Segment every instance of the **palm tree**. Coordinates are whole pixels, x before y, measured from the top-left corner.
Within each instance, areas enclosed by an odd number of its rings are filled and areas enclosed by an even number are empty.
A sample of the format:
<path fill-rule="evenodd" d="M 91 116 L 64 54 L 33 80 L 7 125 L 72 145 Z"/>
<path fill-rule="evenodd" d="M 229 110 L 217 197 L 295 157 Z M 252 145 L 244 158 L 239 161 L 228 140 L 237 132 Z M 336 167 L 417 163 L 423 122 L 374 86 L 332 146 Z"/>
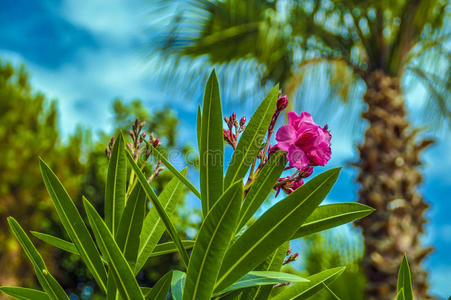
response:
<path fill-rule="evenodd" d="M 363 98 L 367 110 L 361 116 L 369 122 L 363 142 L 359 147 L 360 159 L 357 165 L 361 170 L 357 180 L 360 184 L 359 202 L 375 207 L 377 211 L 357 224 L 363 229 L 366 253 L 362 263 L 369 283 L 366 289 L 367 299 L 392 299 L 395 288 L 397 267 L 401 262 L 403 253 L 407 252 L 413 271 L 416 299 L 429 299 L 426 273 L 420 266 L 431 249 L 422 247 L 420 240 L 425 222 L 424 212 L 428 206 L 418 192 L 417 186 L 423 181 L 418 168 L 421 164 L 419 154 L 433 141 L 417 139 L 418 130 L 412 129 L 407 119 L 402 81 L 412 87 L 419 81 L 427 88 L 430 101 L 427 111 L 435 117 L 439 111 L 442 120 L 451 119 L 450 103 L 446 96 L 451 91 L 451 84 L 449 68 L 451 57 L 449 49 L 449 13 L 447 0 L 314 0 L 308 1 L 232 0 L 214 1 L 200 0 L 181 5 L 182 11 L 177 15 L 172 28 L 167 34 L 164 50 L 172 57 L 199 57 L 214 64 L 225 64 L 252 61 L 263 82 L 267 80 L 279 82 L 286 93 L 293 95 L 301 83 L 307 67 L 314 68 L 325 67 L 333 88 L 339 84 L 344 91 L 357 82 L 363 82 L 367 88 Z M 345 101 L 347 93 L 342 93 Z"/>

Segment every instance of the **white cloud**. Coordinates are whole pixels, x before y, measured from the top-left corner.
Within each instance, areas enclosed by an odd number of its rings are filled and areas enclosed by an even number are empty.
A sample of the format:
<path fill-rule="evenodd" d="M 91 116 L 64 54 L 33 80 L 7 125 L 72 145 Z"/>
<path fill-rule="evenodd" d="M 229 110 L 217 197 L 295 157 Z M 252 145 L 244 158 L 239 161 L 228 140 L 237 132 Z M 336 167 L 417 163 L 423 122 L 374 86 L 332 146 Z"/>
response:
<path fill-rule="evenodd" d="M 62 2 L 59 10 L 66 19 L 76 25 L 86 29 L 96 34 L 110 38 L 130 39 L 131 36 L 135 36 L 143 33 L 142 27 L 145 23 L 146 11 L 146 6 L 145 2 L 138 0 L 123 1 L 117 0 L 94 0 L 88 1 L 66 0 Z"/>

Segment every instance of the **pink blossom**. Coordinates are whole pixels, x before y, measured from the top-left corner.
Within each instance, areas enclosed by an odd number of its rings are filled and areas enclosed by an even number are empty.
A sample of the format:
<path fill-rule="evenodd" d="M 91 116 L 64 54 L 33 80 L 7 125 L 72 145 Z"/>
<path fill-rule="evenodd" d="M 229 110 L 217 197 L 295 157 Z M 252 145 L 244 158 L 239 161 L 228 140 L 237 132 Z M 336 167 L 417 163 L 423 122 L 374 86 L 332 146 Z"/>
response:
<path fill-rule="evenodd" d="M 296 112 L 292 111 L 288 113 L 289 124 L 283 126 L 277 131 L 276 138 L 278 143 L 276 146 L 282 151 L 287 152 L 287 156 L 290 166 L 303 170 L 311 166 L 319 165 L 323 166 L 330 160 L 331 154 L 330 142 L 331 136 L 327 129 L 327 125 L 323 128 L 315 124 L 310 114 L 306 112 L 302 112 L 300 117 Z"/>

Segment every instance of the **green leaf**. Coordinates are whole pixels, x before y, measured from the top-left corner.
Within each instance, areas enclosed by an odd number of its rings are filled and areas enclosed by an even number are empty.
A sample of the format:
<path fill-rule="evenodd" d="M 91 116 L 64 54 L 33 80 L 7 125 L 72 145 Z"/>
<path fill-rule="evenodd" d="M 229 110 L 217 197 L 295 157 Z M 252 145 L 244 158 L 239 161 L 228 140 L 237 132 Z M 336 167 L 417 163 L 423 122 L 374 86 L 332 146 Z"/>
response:
<path fill-rule="evenodd" d="M 286 163 L 286 157 L 284 152 L 280 151 L 273 155 L 263 168 L 255 181 L 252 185 L 244 200 L 244 202 L 241 210 L 239 224 L 236 231 L 240 230 L 255 213 L 271 192 L 275 184 L 284 170 Z"/>
<path fill-rule="evenodd" d="M 201 145 L 201 141 L 202 125 L 202 118 L 201 107 L 202 106 L 198 105 L 197 120 L 197 126 L 196 128 L 197 132 L 197 136 L 198 150 L 200 154 Z"/>
<path fill-rule="evenodd" d="M 8 217 L 7 219 L 10 227 L 14 235 L 18 241 L 24 251 L 31 262 L 34 268 L 39 281 L 44 291 L 49 295 L 51 299 L 69 299 L 64 290 L 49 272 L 41 256 L 27 235 L 16 220 L 12 217 Z"/>
<path fill-rule="evenodd" d="M 203 221 L 197 237 L 195 245 L 192 252 L 188 268 L 183 295 L 183 300 L 194 299 L 210 299 L 224 254 L 231 240 L 232 236 L 235 231 L 236 225 L 239 215 L 239 211 L 243 195 L 243 189 L 242 182 L 240 181 L 230 187 L 215 203 Z"/>
<path fill-rule="evenodd" d="M 241 137 L 228 167 L 224 181 L 224 185 L 226 188 L 235 181 L 243 179 L 250 166 L 258 154 L 260 150 L 273 115 L 275 111 L 277 99 L 278 97 L 279 87 L 277 84 L 268 94 L 259 106 L 253 115 Z"/>
<path fill-rule="evenodd" d="M 65 240 L 46 234 L 32 231 L 31 233 L 36 237 L 45 242 L 53 246 L 65 251 L 76 255 L 80 255 L 74 244 Z M 177 252 L 177 248 L 174 242 L 165 242 L 167 243 L 158 244 L 155 246 L 153 251 L 149 257 L 154 257 L 166 254 Z M 194 247 L 195 241 L 189 240 L 182 240 L 182 243 L 185 249 L 190 249 Z M 105 264 L 106 262 L 102 256 L 102 260 Z M 164 225 L 163 228 L 164 231 Z"/>
<path fill-rule="evenodd" d="M 177 252 L 177 248 L 175 243 L 173 242 L 167 242 L 165 243 L 157 244 L 152 253 L 149 257 L 153 257 L 171 253 Z M 182 240 L 182 243 L 185 249 L 190 249 L 194 247 L 195 241 L 189 240 Z"/>
<path fill-rule="evenodd" d="M 400 289 L 399 289 L 397 293 L 396 300 L 406 300 L 404 294 L 404 289 L 402 288 Z"/>
<path fill-rule="evenodd" d="M 115 278 L 113 272 L 108 272 L 107 284 L 107 288 L 106 299 L 109 300 L 116 300 L 117 296 L 118 297 L 117 293 L 118 291 Z M 112 267 L 109 264 L 108 268 L 110 271 Z"/>
<path fill-rule="evenodd" d="M 408 262 L 407 257 L 408 256 L 404 255 L 398 274 L 398 278 L 397 287 L 398 293 L 402 288 L 404 297 L 405 300 L 413 300 L 413 295 L 411 277 L 410 270 Z"/>
<path fill-rule="evenodd" d="M 149 294 L 147 294 L 145 299 L 154 300 L 166 300 L 170 290 L 173 273 L 174 272 L 170 271 L 167 273 L 157 281 L 157 282 L 152 288 Z"/>
<path fill-rule="evenodd" d="M 87 266 L 89 270 L 102 290 L 106 291 L 107 276 L 105 268 L 100 257 L 100 255 L 92 238 L 75 205 L 56 176 L 46 164 L 41 159 L 40 164 L 41 172 L 47 189 L 54 204 L 59 217 L 69 237 L 79 252 L 82 259 Z"/>
<path fill-rule="evenodd" d="M 32 234 L 39 239 L 57 248 L 61 249 L 65 251 L 73 254 L 80 255 L 77 249 L 73 243 L 67 241 L 54 236 L 38 232 L 32 231 L 31 232 Z"/>
<path fill-rule="evenodd" d="M 160 217 L 156 207 L 153 206 L 145 218 L 143 223 L 143 227 L 140 236 L 140 246 L 139 246 L 137 262 L 135 268 L 135 274 L 138 273 L 152 255 L 157 244 L 165 230 L 165 226 L 162 219 Z M 178 177 L 173 177 L 166 186 L 165 186 L 158 199 L 167 215 L 172 215 L 176 208 L 176 204 L 181 198 L 183 194 L 183 186 Z M 186 168 L 181 173 L 186 176 Z"/>
<path fill-rule="evenodd" d="M 184 286 L 185 282 L 186 274 L 187 273 L 176 270 L 172 272 L 174 273 L 173 274 L 171 282 L 171 292 L 173 299 L 174 300 L 182 300 Z"/>
<path fill-rule="evenodd" d="M 223 192 L 223 156 L 224 152 L 223 129 L 223 123 L 222 108 L 219 91 L 218 83 L 215 71 L 213 70 L 206 85 L 203 101 L 201 142 L 200 153 L 200 177 L 201 197 L 203 216 L 205 217 L 213 205 L 219 198 Z"/>
<path fill-rule="evenodd" d="M 184 175 L 175 168 L 161 152 L 150 143 L 148 141 L 144 140 L 147 144 L 152 150 L 151 152 L 153 156 L 154 156 L 163 163 L 170 172 L 175 176 L 189 189 L 193 192 L 193 194 L 199 198 L 201 198 L 201 194 L 200 193 L 195 187 L 186 177 L 186 175 Z"/>
<path fill-rule="evenodd" d="M 139 167 L 133 159 L 130 153 L 126 151 L 126 156 L 130 163 L 137 176 L 137 178 L 142 187 L 143 187 L 146 194 L 155 208 L 159 216 L 162 220 L 168 232 L 172 239 L 176 244 L 182 259 L 185 265 L 187 266 L 189 262 L 189 258 L 187 253 L 182 244 L 179 235 L 166 212 L 164 208 L 160 202 L 157 196 L 148 182 L 145 176 L 142 172 Z"/>
<path fill-rule="evenodd" d="M 290 239 L 297 230 L 322 201 L 330 190 L 337 178 L 339 173 L 339 167 L 325 172 L 317 176 L 276 204 L 272 207 L 243 233 L 231 246 L 225 255 L 217 282 L 215 291 L 219 291 L 224 289 L 256 267 L 269 255 L 285 242 Z"/>
<path fill-rule="evenodd" d="M 323 289 L 325 284 L 328 285 L 333 282 L 336 278 L 342 274 L 346 267 L 340 267 L 336 268 L 332 268 L 308 277 L 309 282 L 303 282 L 297 283 L 285 289 L 270 300 L 286 300 L 297 299 L 295 300 L 307 299 L 322 289 Z"/>
<path fill-rule="evenodd" d="M 47 300 L 52 299 L 45 292 L 38 290 L 20 287 L 14 287 L 2 286 L 4 287 L 0 287 L 0 291 L 1 291 L 9 296 L 19 300 Z"/>
<path fill-rule="evenodd" d="M 125 205 L 126 183 L 127 170 L 124 141 L 122 134 L 119 134 L 115 142 L 111 153 L 111 157 L 109 161 L 107 177 L 105 193 L 105 206 L 104 210 L 105 216 L 105 222 L 112 233 L 116 233 L 117 227 L 119 224 Z"/>
<path fill-rule="evenodd" d="M 123 214 L 116 233 L 115 239 L 119 247 L 122 251 L 125 257 L 132 268 L 133 269 L 137 259 L 139 244 L 139 239 L 143 224 L 144 217 L 146 210 L 146 196 L 144 191 L 140 185 L 135 185 L 126 204 Z"/>
<path fill-rule="evenodd" d="M 127 261 L 123 255 L 119 247 L 116 243 L 110 231 L 91 203 L 85 198 L 83 198 L 83 202 L 91 228 L 96 238 L 97 243 L 109 265 L 109 271 L 112 274 L 118 289 L 124 299 L 144 299 L 142 292 Z"/>
<path fill-rule="evenodd" d="M 255 286 L 271 285 L 288 282 L 308 282 L 309 280 L 299 276 L 293 274 L 281 272 L 267 271 L 251 271 L 239 280 L 234 283 L 226 289 L 214 294 L 214 296 L 218 296 L 227 292 L 243 288 Z"/>
<path fill-rule="evenodd" d="M 258 266 L 254 271 L 274 271 L 278 272 L 281 268 L 285 257 L 286 257 L 287 251 L 289 247 L 289 242 L 287 241 L 263 261 L 263 263 Z M 256 287 L 244 289 L 242 298 L 245 299 L 255 300 L 262 299 L 268 299 L 269 296 L 273 287 L 272 285 L 266 286 L 261 285 Z"/>
<path fill-rule="evenodd" d="M 358 203 L 339 203 L 337 204 L 330 204 L 317 207 L 297 231 L 291 239 L 301 238 L 310 234 L 322 231 L 362 218 L 372 213 L 374 209 L 368 206 Z"/>

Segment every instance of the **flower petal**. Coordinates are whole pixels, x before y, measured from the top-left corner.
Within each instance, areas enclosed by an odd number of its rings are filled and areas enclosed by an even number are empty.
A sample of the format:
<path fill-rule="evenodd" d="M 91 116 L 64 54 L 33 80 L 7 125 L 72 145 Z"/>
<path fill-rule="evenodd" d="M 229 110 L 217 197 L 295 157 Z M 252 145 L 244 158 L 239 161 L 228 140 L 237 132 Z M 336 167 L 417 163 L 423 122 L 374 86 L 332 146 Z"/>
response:
<path fill-rule="evenodd" d="M 307 155 L 303 150 L 299 148 L 294 145 L 293 145 L 288 149 L 288 153 L 287 158 L 291 167 L 294 167 L 298 169 L 303 169 L 308 167 L 309 163 L 309 159 Z"/>

